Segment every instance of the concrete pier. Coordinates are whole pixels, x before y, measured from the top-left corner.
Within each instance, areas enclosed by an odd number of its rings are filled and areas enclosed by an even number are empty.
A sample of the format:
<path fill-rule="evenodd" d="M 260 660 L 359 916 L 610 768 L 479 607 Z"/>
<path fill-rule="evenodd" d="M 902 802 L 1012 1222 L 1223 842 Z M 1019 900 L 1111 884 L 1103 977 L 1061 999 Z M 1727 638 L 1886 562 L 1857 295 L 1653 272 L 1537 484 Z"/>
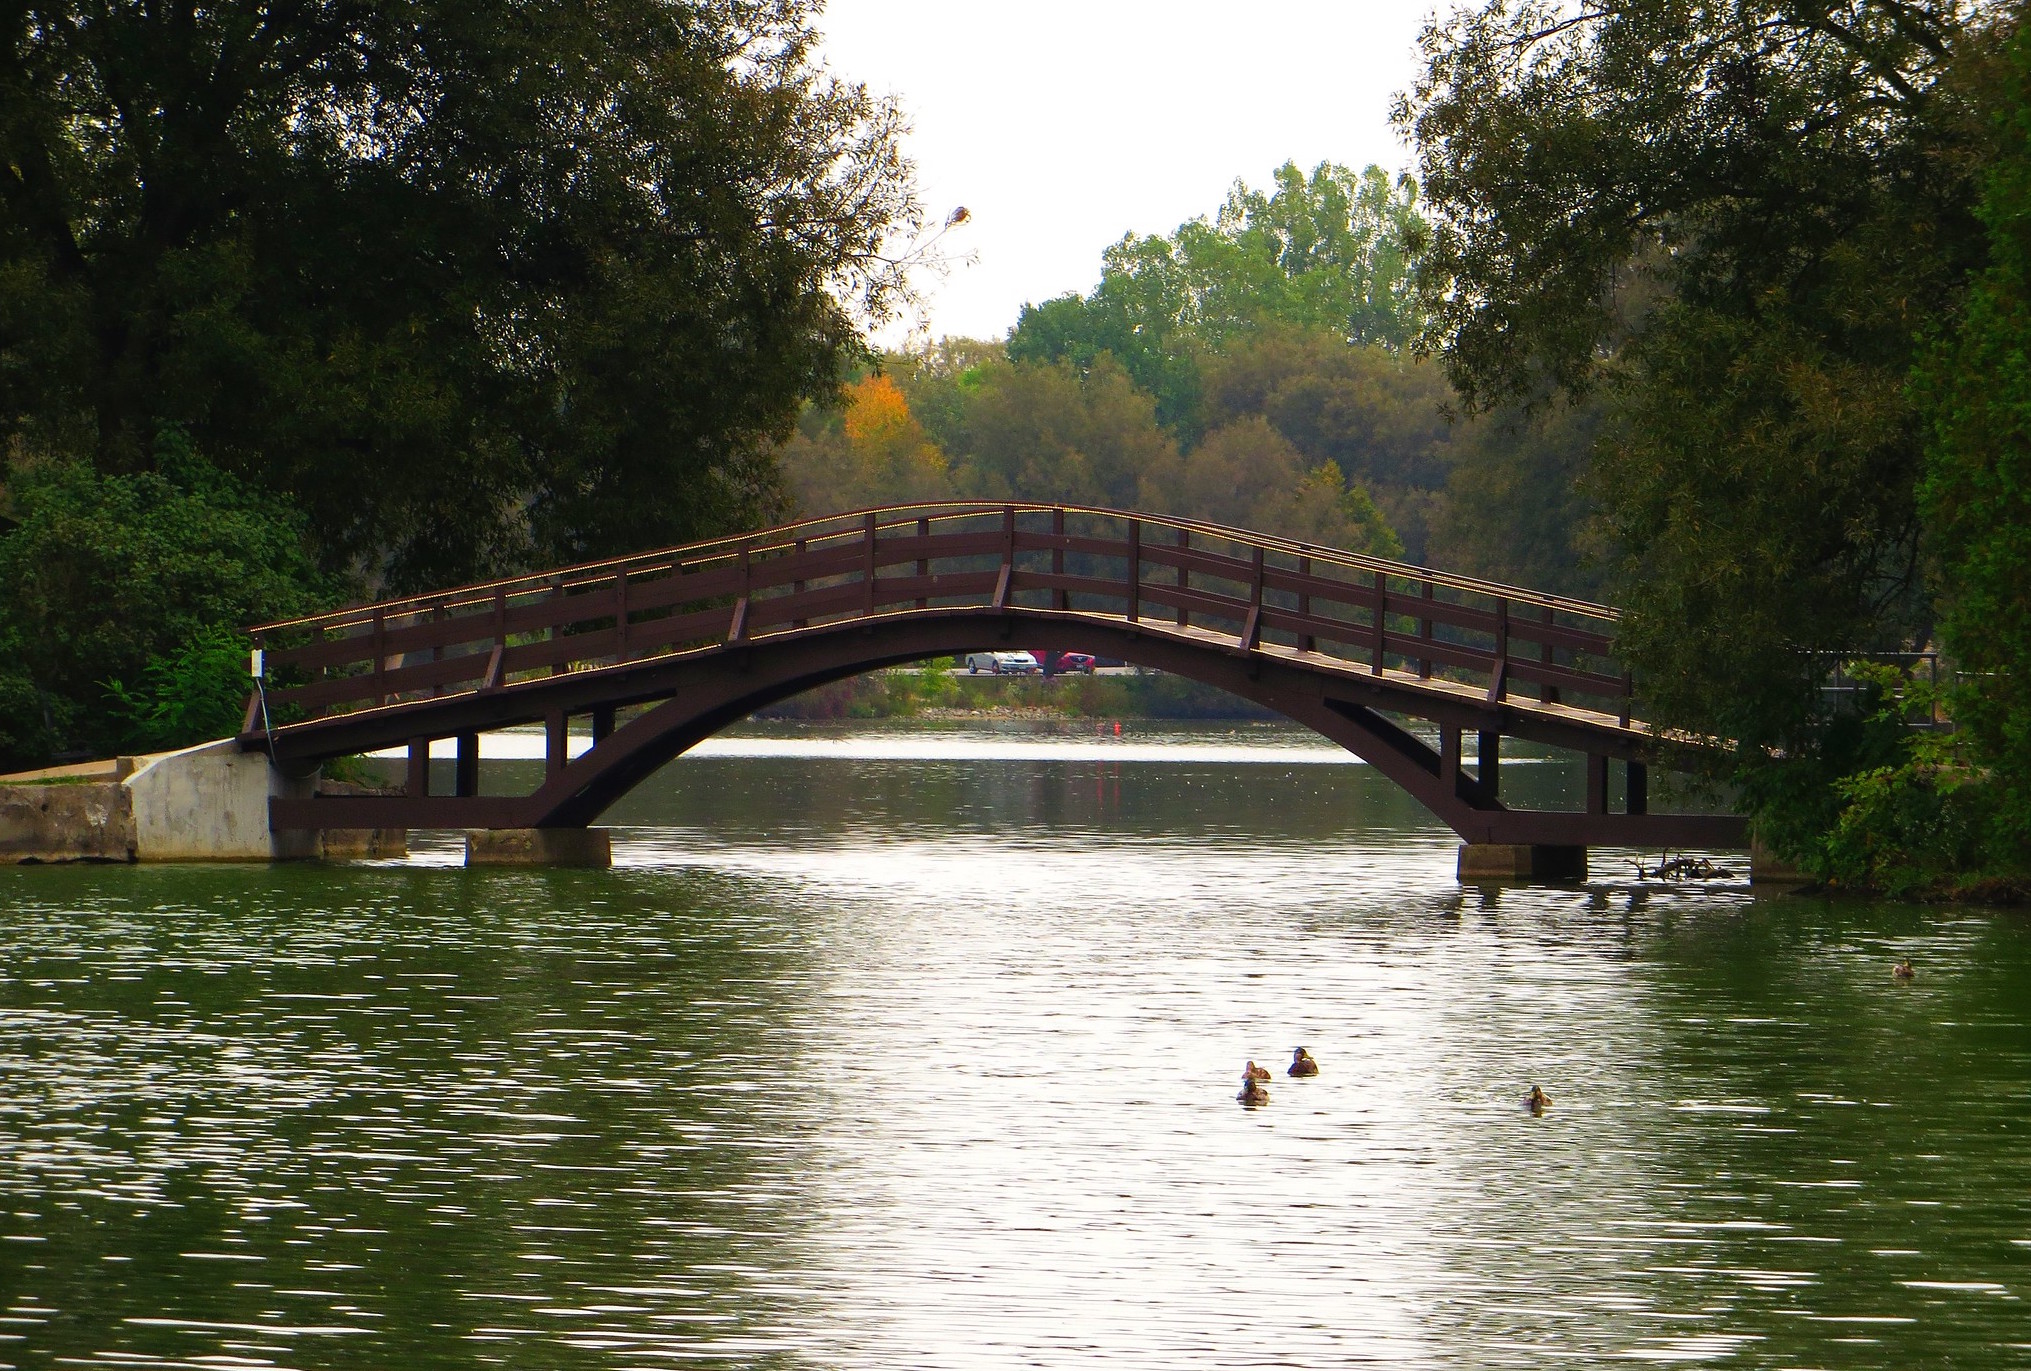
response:
<path fill-rule="evenodd" d="M 1813 883 L 1814 878 L 1778 858 L 1758 841 L 1752 839 L 1750 851 L 1750 877 L 1753 885 L 1794 886 Z"/>
<path fill-rule="evenodd" d="M 1559 882 L 1582 881 L 1587 878 L 1587 848 L 1580 846 L 1514 844 L 1462 844 L 1459 849 L 1457 876 L 1462 883 L 1529 882 Z"/>
<path fill-rule="evenodd" d="M 408 855 L 407 830 L 400 828 L 379 829 L 329 829 L 318 832 L 318 855 L 325 860 L 365 859 L 369 860 L 402 858 Z"/>
<path fill-rule="evenodd" d="M 466 831 L 466 866 L 551 866 L 601 868 L 612 866 L 610 831 L 604 828 L 539 828 Z"/>

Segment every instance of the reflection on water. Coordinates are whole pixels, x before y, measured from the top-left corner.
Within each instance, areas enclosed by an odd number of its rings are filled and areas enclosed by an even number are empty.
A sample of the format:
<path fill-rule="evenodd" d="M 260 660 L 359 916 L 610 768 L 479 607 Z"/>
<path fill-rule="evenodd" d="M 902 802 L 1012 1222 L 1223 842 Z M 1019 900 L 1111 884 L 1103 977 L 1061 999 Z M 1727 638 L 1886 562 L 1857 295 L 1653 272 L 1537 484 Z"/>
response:
<path fill-rule="evenodd" d="M 341 867 L 5 870 L 0 885 L 0 1366 L 637 1367 L 696 1362 L 761 1367 L 1583 1365 L 1633 1358 L 1756 1367 L 2020 1366 L 2031 1362 L 2030 935 L 2021 916 L 1643 886 L 1611 855 L 1586 887 L 1462 891 L 1451 879 L 1452 840 L 1365 766 L 1317 764 L 1298 735 L 1194 730 L 1165 762 L 955 732 L 933 758 L 887 734 L 793 748 L 781 729 L 682 760 L 618 810 L 617 871 L 516 873 L 445 868 L 441 842 L 407 864 Z M 1244 1058 L 1278 1065 L 1269 1108 L 1245 1112 L 1232 1099 Z M 1550 804 L 1576 779 L 1550 760 L 1503 777 Z M 1302 1042 L 1324 1065 L 1318 1080 L 1285 1081 L 1279 1067 Z M 1519 1108 L 1533 1080 L 1555 1097 L 1542 1119 Z M 1921 972 L 1909 986 L 1886 974 L 1907 953 Z"/>

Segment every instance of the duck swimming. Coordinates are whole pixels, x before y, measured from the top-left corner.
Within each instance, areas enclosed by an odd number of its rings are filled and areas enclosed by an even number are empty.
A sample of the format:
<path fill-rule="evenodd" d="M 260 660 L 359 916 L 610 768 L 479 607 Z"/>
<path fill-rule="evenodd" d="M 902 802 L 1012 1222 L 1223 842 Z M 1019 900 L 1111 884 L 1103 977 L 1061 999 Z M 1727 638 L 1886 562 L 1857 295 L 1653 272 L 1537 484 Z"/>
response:
<path fill-rule="evenodd" d="M 1269 1068 L 1261 1067 L 1249 1059 L 1245 1069 L 1244 1080 L 1266 1081 L 1273 1076 Z"/>
<path fill-rule="evenodd" d="M 1552 1102 L 1551 1098 L 1538 1085 L 1533 1084 L 1524 1102 L 1526 1108 L 1534 1115 L 1541 1115 Z"/>
<path fill-rule="evenodd" d="M 1247 1107 L 1266 1105 L 1270 1099 L 1269 1093 L 1258 1078 L 1251 1075 L 1244 1075 L 1241 1089 L 1236 1098 L 1242 1104 Z"/>
<path fill-rule="evenodd" d="M 1903 980 L 1912 980 L 1915 976 L 1915 971 L 1910 961 L 1906 959 L 1898 962 L 1893 968 L 1891 973 L 1894 979 Z"/>
<path fill-rule="evenodd" d="M 1287 1070 L 1287 1075 L 1291 1077 L 1312 1077 L 1319 1075 L 1319 1065 L 1310 1055 L 1305 1047 L 1300 1046 L 1294 1049 L 1293 1059 Z"/>

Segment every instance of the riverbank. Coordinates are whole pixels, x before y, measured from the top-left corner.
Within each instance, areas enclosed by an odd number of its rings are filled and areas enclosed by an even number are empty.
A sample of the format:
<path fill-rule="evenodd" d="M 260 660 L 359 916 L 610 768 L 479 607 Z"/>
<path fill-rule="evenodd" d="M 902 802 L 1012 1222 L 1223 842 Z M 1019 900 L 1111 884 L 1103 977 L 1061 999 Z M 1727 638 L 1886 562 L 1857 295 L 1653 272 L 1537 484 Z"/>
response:
<path fill-rule="evenodd" d="M 951 720 L 977 718 L 1054 719 L 1264 720 L 1277 717 L 1273 712 L 1221 690 L 1179 676 L 1158 674 L 1002 677 L 954 674 L 943 666 L 877 672 L 834 683 L 758 712 L 755 718 L 777 720 L 922 719 Z"/>

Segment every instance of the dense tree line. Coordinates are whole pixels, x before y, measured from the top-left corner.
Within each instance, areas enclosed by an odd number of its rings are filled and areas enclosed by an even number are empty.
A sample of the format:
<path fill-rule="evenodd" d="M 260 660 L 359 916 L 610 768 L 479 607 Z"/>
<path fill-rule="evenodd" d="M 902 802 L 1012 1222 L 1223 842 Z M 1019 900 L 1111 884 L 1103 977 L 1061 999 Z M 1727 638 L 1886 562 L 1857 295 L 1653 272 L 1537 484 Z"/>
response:
<path fill-rule="evenodd" d="M 1027 498 L 1143 508 L 1247 526 L 1587 594 L 1596 584 L 1582 550 L 1587 503 L 1575 484 L 1592 432 L 1585 411 L 1535 416 L 1519 408 L 1462 422 L 1442 366 L 1411 348 L 1426 318 L 1412 290 L 1408 253 L 1426 232 L 1412 185 L 1371 167 L 1360 173 L 1328 163 L 1307 172 L 1285 165 L 1265 192 L 1238 183 L 1218 210 L 1164 235 L 1130 235 L 1104 251 L 1096 289 L 1026 307 L 1006 341 L 948 341 L 914 354 L 892 356 L 850 386 L 840 406 L 813 406 L 782 456 L 798 507 L 815 513 L 916 498 Z"/>
<path fill-rule="evenodd" d="M 890 243 L 911 235 L 918 218 L 895 109 L 812 62 L 816 0 L 620 0 L 594 7 L 548 0 L 508 7 L 462 0 L 232 0 L 205 6 L 132 0 L 37 0 L 0 21 L 0 562 L 35 571 L 0 582 L 0 758 L 135 744 L 106 690 L 190 653 L 199 622 L 232 625 L 364 591 L 397 590 L 707 535 L 779 513 L 784 501 L 773 453 L 808 399 L 830 395 L 864 350 L 862 328 L 907 289 Z"/>

